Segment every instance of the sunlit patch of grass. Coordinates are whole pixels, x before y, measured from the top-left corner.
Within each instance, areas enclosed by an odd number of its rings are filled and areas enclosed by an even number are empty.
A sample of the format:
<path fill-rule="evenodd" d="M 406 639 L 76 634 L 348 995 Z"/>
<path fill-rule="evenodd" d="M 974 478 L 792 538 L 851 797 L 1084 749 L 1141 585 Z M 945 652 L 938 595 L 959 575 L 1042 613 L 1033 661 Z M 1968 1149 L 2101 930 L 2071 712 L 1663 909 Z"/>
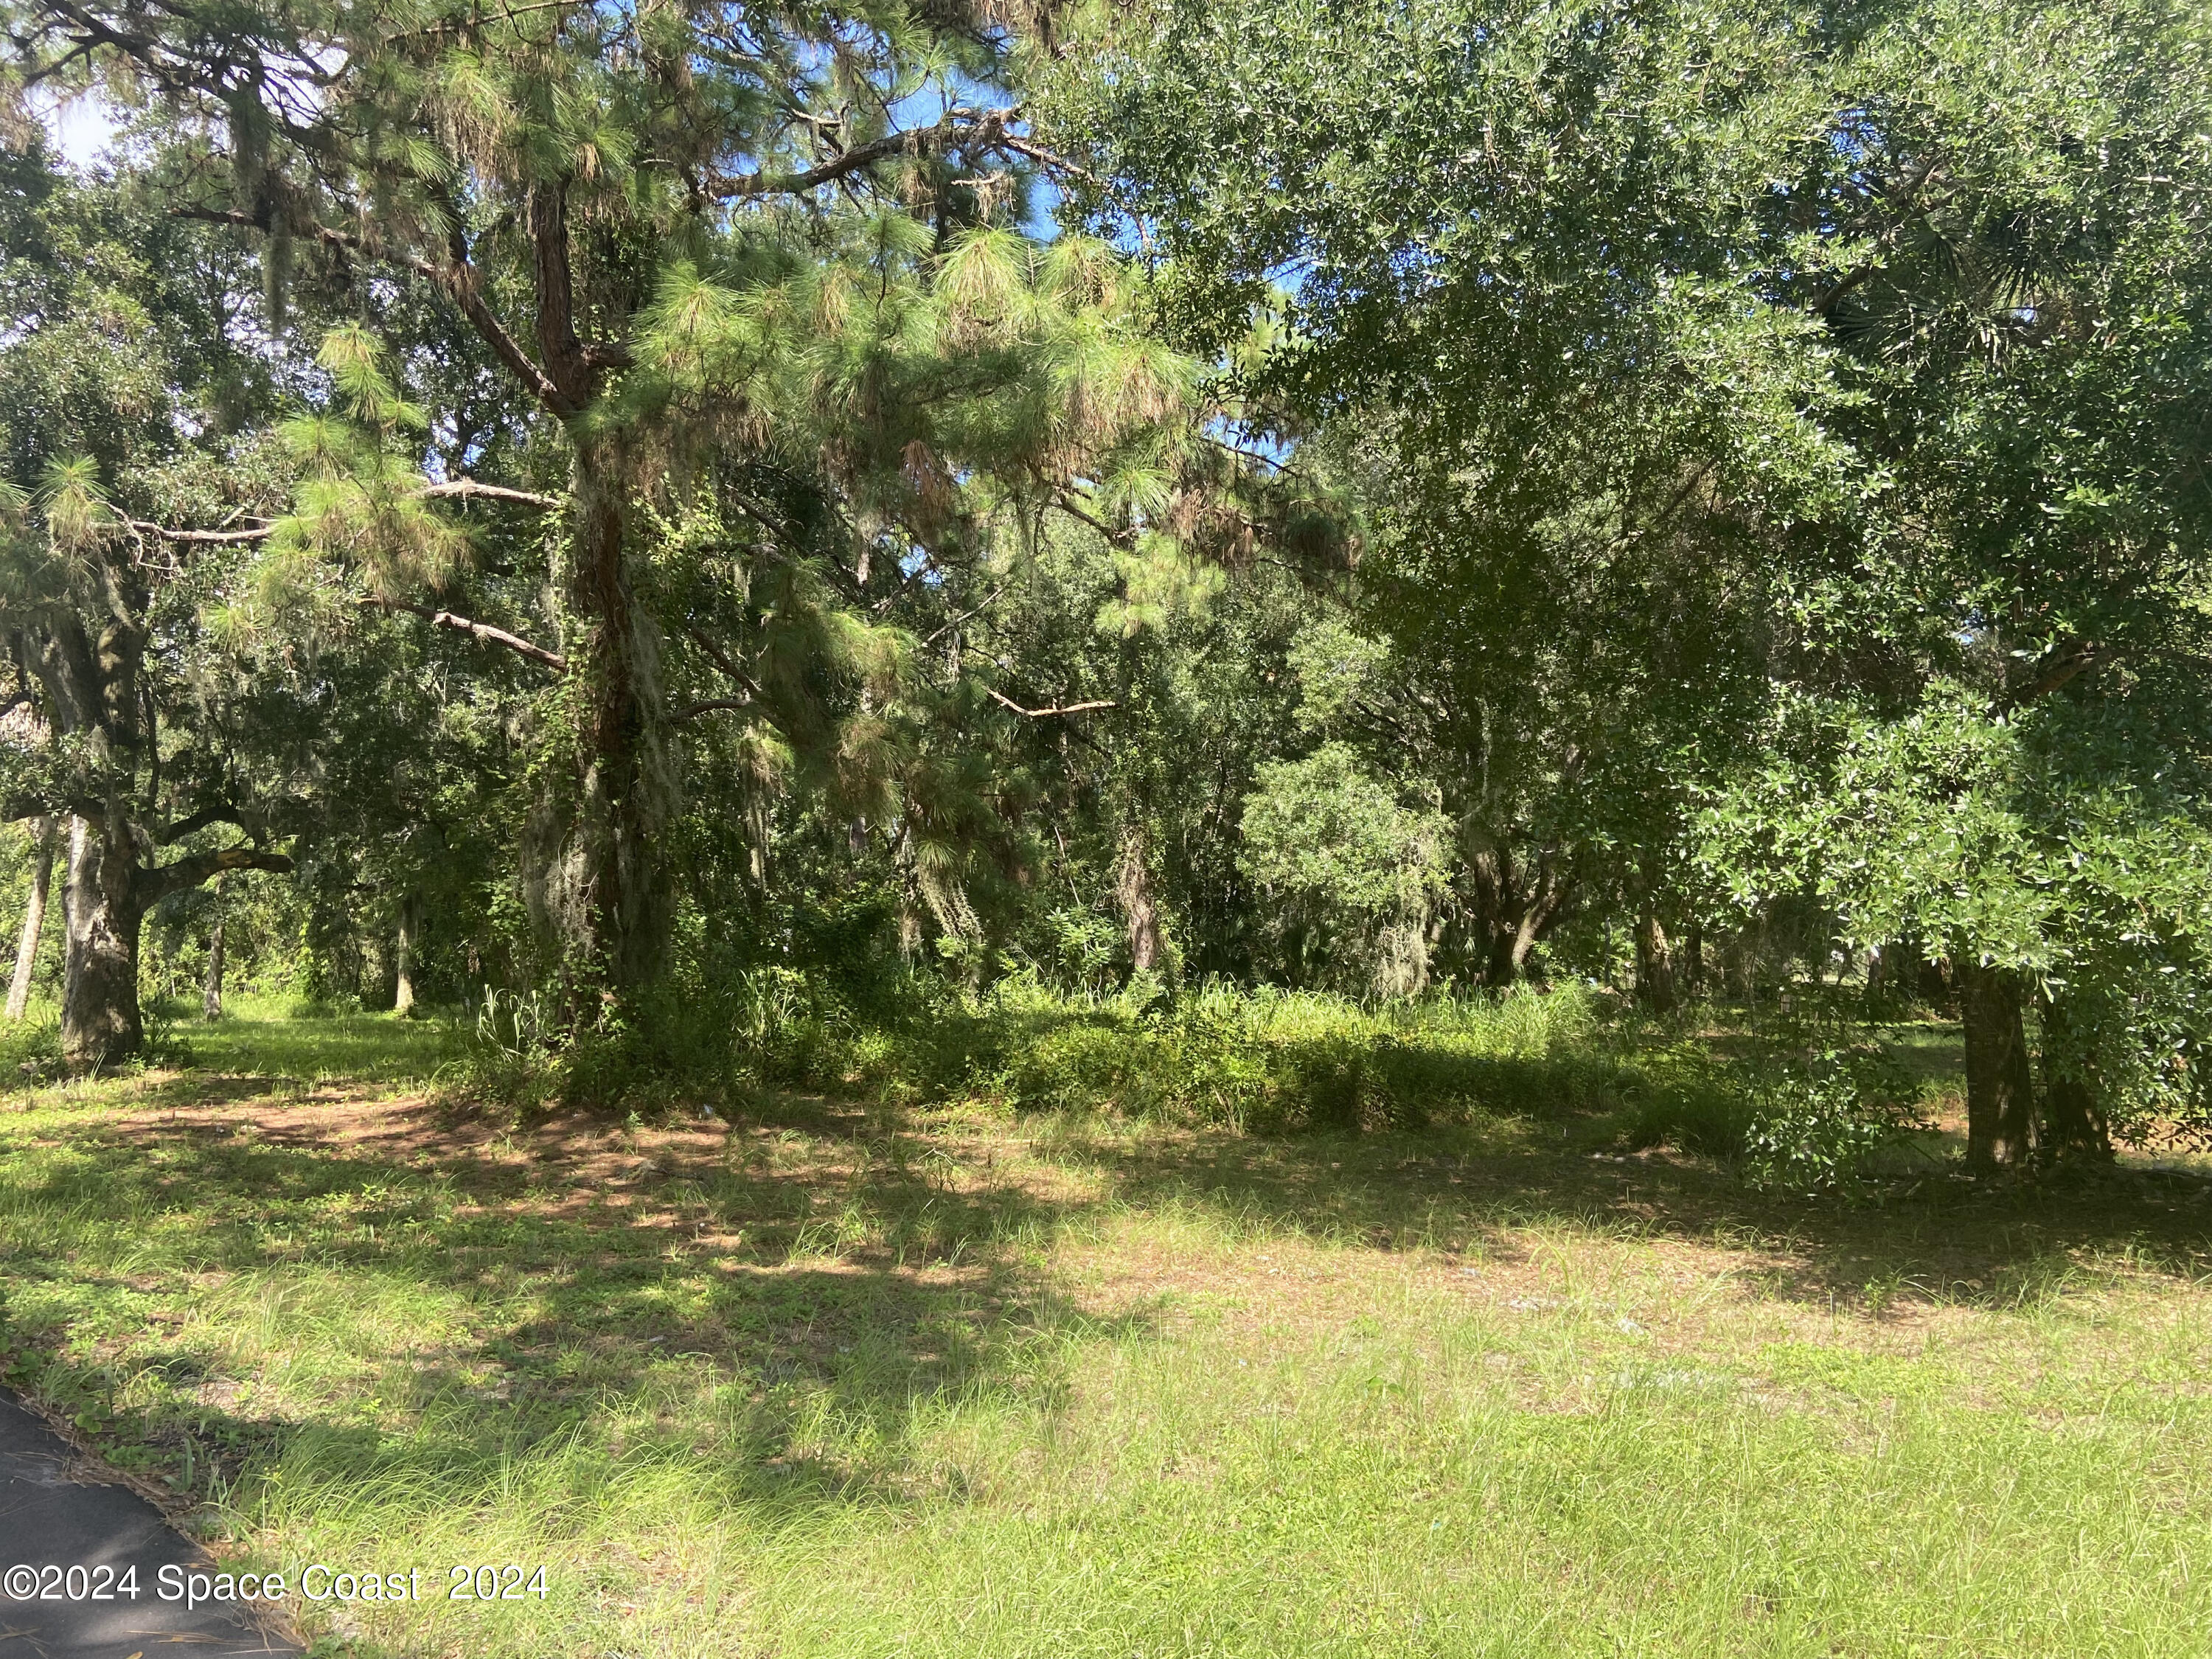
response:
<path fill-rule="evenodd" d="M 199 1510 L 232 1553 L 266 1567 L 318 1560 L 422 1574 L 441 1596 L 451 1564 L 548 1565 L 545 1599 L 350 1608 L 356 1654 L 488 1656 L 909 1655 L 2148 1655 L 2199 1651 L 2212 1593 L 2194 1564 L 2212 1508 L 2210 1203 L 2178 1177 L 2124 1176 L 2090 1191 L 1951 1186 L 1876 1211 L 1759 1196 L 1706 1159 L 1620 1151 L 1627 1103 L 1544 1098 L 1423 1128 L 1271 1138 L 964 1098 L 927 1110 L 761 1096 L 743 1124 L 553 1120 L 501 1131 L 391 1090 L 234 1087 L 258 1079 L 421 1076 L 443 1039 L 405 1023 L 243 1019 L 191 1038 L 202 1070 L 13 1097 L 0 1117 L 0 1333 L 18 1382 Z"/>
<path fill-rule="evenodd" d="M 424 1087 L 465 1050 L 469 1035 L 452 1015 L 430 1012 L 406 1020 L 385 1013 L 320 1014 L 301 1011 L 291 999 L 233 997 L 220 1020 L 207 1022 L 184 1004 L 149 1006 L 146 1012 L 150 1052 L 125 1065 L 74 1074 L 61 1068 L 58 1014 L 51 1005 L 34 1005 L 26 1020 L 0 1030 L 0 1097 L 91 1101 L 135 1097 L 171 1074 L 182 1079 L 186 1094 L 219 1093 L 232 1079 L 311 1086 L 327 1082 L 406 1088 Z"/>
<path fill-rule="evenodd" d="M 453 1018 L 429 1014 L 405 1020 L 385 1012 L 299 1018 L 280 1001 L 237 999 L 219 1022 L 179 1021 L 174 1029 L 195 1069 L 232 1075 L 288 1078 L 311 1083 L 333 1079 L 366 1084 L 420 1085 L 461 1053 L 465 1036 Z"/>

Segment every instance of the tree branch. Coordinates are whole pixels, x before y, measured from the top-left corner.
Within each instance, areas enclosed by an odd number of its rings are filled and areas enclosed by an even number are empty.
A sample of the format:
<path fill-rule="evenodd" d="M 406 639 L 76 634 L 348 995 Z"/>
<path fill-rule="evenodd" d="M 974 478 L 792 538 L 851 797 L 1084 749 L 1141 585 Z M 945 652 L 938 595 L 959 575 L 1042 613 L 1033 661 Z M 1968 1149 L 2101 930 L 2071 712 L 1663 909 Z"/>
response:
<path fill-rule="evenodd" d="M 703 699 L 684 706 L 673 712 L 670 717 L 672 723 L 682 723 L 708 713 L 720 711 L 741 711 L 757 707 L 756 699 L 746 697 Z"/>
<path fill-rule="evenodd" d="M 291 858 L 247 846 L 191 855 L 165 866 L 139 868 L 135 884 L 141 905 L 149 907 L 170 893 L 198 888 L 214 876 L 230 870 L 249 869 L 285 873 L 295 868 Z"/>
<path fill-rule="evenodd" d="M 411 614 L 428 622 L 432 626 L 468 635 L 479 642 L 502 647 L 556 672 L 565 672 L 568 665 L 565 657 L 506 630 L 427 605 L 394 599 L 363 598 L 357 602 L 362 607 Z"/>
<path fill-rule="evenodd" d="M 476 267 L 458 250 L 445 265 L 421 255 L 383 249 L 360 235 L 311 222 L 287 224 L 291 232 L 368 258 L 390 259 L 431 282 L 448 296 L 503 363 L 525 383 L 534 397 L 550 412 L 564 419 L 578 413 L 578 407 L 513 337 L 483 299 Z M 274 229 L 272 208 L 264 204 L 256 214 L 189 204 L 172 210 L 173 216 L 270 233 Z"/>
<path fill-rule="evenodd" d="M 1077 163 L 1026 138 L 1002 131 L 995 141 L 1000 147 L 1034 161 L 1048 170 L 1079 179 L 1104 193 L 1111 194 L 1110 187 L 1106 180 Z"/>
<path fill-rule="evenodd" d="M 126 525 L 134 531 L 174 543 L 201 544 L 236 544 L 265 540 L 275 533 L 276 526 L 269 525 L 238 531 L 180 530 L 172 529 L 146 521 L 126 520 Z"/>
<path fill-rule="evenodd" d="M 1110 544 L 1125 547 L 1133 545 L 1136 537 L 1134 530 L 1125 529 L 1117 531 L 1078 504 L 1066 491 L 1055 491 L 1053 503 L 1068 515 L 1094 530 Z"/>
<path fill-rule="evenodd" d="M 245 823 L 235 806 L 227 804 L 207 807 L 176 822 L 160 832 L 155 838 L 158 845 L 168 846 L 215 823 L 227 823 L 251 833 L 251 827 Z"/>
<path fill-rule="evenodd" d="M 561 498 L 495 485 L 466 477 L 428 484 L 412 493 L 418 499 L 485 500 L 522 506 L 549 512 L 562 509 L 566 504 Z M 237 531 L 173 529 L 147 521 L 125 520 L 131 530 L 174 543 L 195 544 L 238 544 L 266 540 L 276 533 L 277 525 L 267 524 Z"/>
<path fill-rule="evenodd" d="M 2031 679 L 2002 695 L 1991 706 L 1991 717 L 1999 719 L 2057 690 L 2107 659 L 2107 653 L 2096 643 L 2078 641 L 2069 647 L 2055 647 L 2042 659 Z"/>
<path fill-rule="evenodd" d="M 445 499 L 479 499 L 507 502 L 548 511 L 558 510 L 567 505 L 561 498 L 490 484 L 465 477 L 428 485 L 416 494 L 423 498 Z"/>
<path fill-rule="evenodd" d="M 1036 719 L 1072 714 L 1119 708 L 1118 702 L 1111 700 L 1101 700 L 1034 709 L 1023 707 L 991 687 L 984 686 L 985 694 L 1004 707 L 1027 718 Z"/>
<path fill-rule="evenodd" d="M 1825 319 L 1829 318 L 1843 298 L 1873 276 L 1879 267 L 1872 261 L 1856 266 L 1830 286 L 1810 307 L 1811 314 Z"/>
<path fill-rule="evenodd" d="M 765 693 L 755 678 L 737 665 L 724 648 L 697 626 L 687 621 L 679 624 L 714 665 L 729 678 L 744 689 L 748 696 L 743 702 L 709 700 L 694 707 L 694 712 L 704 712 L 708 709 L 724 706 L 742 707 L 764 700 Z M 679 714 L 678 720 L 690 717 Z"/>
<path fill-rule="evenodd" d="M 1005 592 L 1006 584 L 1000 583 L 981 602 L 969 610 L 957 615 L 921 641 L 921 645 L 926 647 L 947 633 L 960 627 L 995 604 Z"/>
<path fill-rule="evenodd" d="M 995 147 L 1014 148 L 1006 130 L 1007 120 L 1017 118 L 1017 110 L 976 112 L 955 110 L 933 126 L 899 131 L 854 146 L 812 167 L 790 173 L 758 172 L 738 175 L 713 173 L 706 182 L 708 192 L 723 200 L 755 198 L 769 195 L 805 194 L 828 183 L 836 182 L 890 157 L 972 141 Z"/>
<path fill-rule="evenodd" d="M 106 810 L 104 802 L 87 798 L 53 799 L 44 797 L 17 794 L 0 798 L 0 821 L 13 822 L 44 817 L 97 817 Z"/>

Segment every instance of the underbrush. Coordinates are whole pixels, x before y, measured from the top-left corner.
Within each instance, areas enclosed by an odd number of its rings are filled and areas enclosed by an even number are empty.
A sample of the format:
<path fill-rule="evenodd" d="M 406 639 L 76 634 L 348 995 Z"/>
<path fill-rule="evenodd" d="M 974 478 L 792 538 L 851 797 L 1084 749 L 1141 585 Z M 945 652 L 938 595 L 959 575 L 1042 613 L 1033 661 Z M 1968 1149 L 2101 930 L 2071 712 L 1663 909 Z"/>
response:
<path fill-rule="evenodd" d="M 962 1095 L 1022 1111 L 1111 1112 L 1146 1120 L 1261 1131 L 1405 1127 L 1553 1109 L 1589 1109 L 1606 1097 L 1621 1066 L 1580 987 L 1545 994 L 1522 990 L 1503 999 L 1458 998 L 1375 1008 L 1323 994 L 1208 986 L 1174 1001 L 1144 995 L 1073 1000 L 1018 981 L 975 1007 L 963 1022 L 938 1024 L 934 1053 L 916 1066 L 910 1042 L 863 1041 L 843 1054 L 845 1079 L 902 1099 Z"/>
<path fill-rule="evenodd" d="M 1823 1018 L 1740 1032 L 1731 1050 L 1688 1031 L 1624 1017 L 1582 985 L 1373 1005 L 1323 994 L 1210 983 L 1174 996 L 1147 979 L 1115 995 L 1071 995 L 1022 975 L 975 996 L 917 977 L 863 1004 L 795 971 L 748 973 L 716 993 L 697 988 L 638 1027 L 557 1045 L 542 1000 L 489 993 L 473 1009 L 475 1038 L 453 1074 L 458 1091 L 522 1110 L 562 1103 L 648 1115 L 700 1109 L 744 1111 L 752 1095 L 799 1089 L 907 1108 L 953 1104 L 1265 1133 L 1403 1130 L 1500 1119 L 1577 1121 L 1633 1148 L 1666 1147 L 1732 1162 L 1753 1185 L 1801 1193 L 1854 1193 L 1882 1178 L 1929 1127 L 1920 1080 L 1868 1029 Z"/>
<path fill-rule="evenodd" d="M 1803 1194 L 1852 1194 L 1879 1182 L 1906 1161 L 1931 1127 L 1931 1087 L 1870 1030 L 1843 1031 L 1784 1028 L 1755 1034 L 1734 1054 L 1718 1054 L 1709 1043 L 1686 1043 L 1647 1057 L 1644 1069 L 1664 1082 L 1626 1111 L 1625 1137 L 1637 1147 L 1664 1146 L 1728 1160 L 1753 1187 Z"/>
<path fill-rule="evenodd" d="M 62 1064 L 58 1012 L 50 1006 L 33 1006 L 27 1018 L 0 1027 L 0 1076 L 9 1087 L 44 1081 L 58 1073 Z"/>
<path fill-rule="evenodd" d="M 562 1101 L 645 1110 L 651 1103 L 740 1107 L 749 1089 L 810 1089 L 906 1105 L 966 1102 L 1015 1112 L 1054 1111 L 1261 1132 L 1403 1128 L 1547 1111 L 1601 1109 L 1642 1087 L 1634 1054 L 1609 1034 L 1589 992 L 1578 986 L 1374 1006 L 1327 994 L 1208 984 L 1172 997 L 1146 981 L 1115 996 L 1070 996 L 1021 976 L 972 996 L 915 981 L 902 995 L 866 1010 L 795 973 L 768 969 L 746 975 L 717 999 L 692 998 L 637 1028 L 556 1046 L 535 1002 L 490 994 L 474 1009 L 477 1036 L 455 1080 L 459 1088 L 523 1108 Z"/>
<path fill-rule="evenodd" d="M 51 1003 L 33 1003 L 23 1018 L 0 1026 L 0 1087 L 38 1087 L 81 1078 L 92 1081 L 106 1077 L 137 1075 L 150 1068 L 189 1065 L 193 1058 L 190 1046 L 179 1030 L 174 1006 L 160 999 L 149 999 L 141 1006 L 143 1041 L 140 1051 L 125 1061 L 92 1067 L 88 1073 L 66 1060 L 63 1052 L 59 1008 Z"/>
<path fill-rule="evenodd" d="M 1925 1136 L 1931 1077 L 1915 1077 L 1885 1036 L 1832 1017 L 1703 1032 L 1694 1014 L 1666 1024 L 1637 1018 L 1581 984 L 1376 1004 L 1323 994 L 1211 982 L 1175 993 L 1147 978 L 1115 994 L 1069 994 L 1021 975 L 977 994 L 918 974 L 856 994 L 823 976 L 771 968 L 677 988 L 629 1025 L 562 1039 L 555 1006 L 542 993 L 487 991 L 470 1005 L 412 1020 L 306 1007 L 285 998 L 234 999 L 232 1017 L 204 1024 L 184 1002 L 146 1003 L 147 1051 L 125 1070 L 176 1069 L 427 1085 L 449 1100 L 526 1116 L 559 1106 L 580 1106 L 640 1121 L 678 1115 L 749 1115 L 793 1091 L 901 1109 L 949 1106 L 1259 1133 L 1361 1133 L 1510 1121 L 1577 1125 L 1580 1141 L 1640 1149 L 1667 1147 L 1733 1164 L 1753 1185 L 1805 1193 L 1856 1191 L 1896 1170 Z M 52 1009 L 0 1033 L 0 1077 L 33 1087 L 65 1077 Z"/>

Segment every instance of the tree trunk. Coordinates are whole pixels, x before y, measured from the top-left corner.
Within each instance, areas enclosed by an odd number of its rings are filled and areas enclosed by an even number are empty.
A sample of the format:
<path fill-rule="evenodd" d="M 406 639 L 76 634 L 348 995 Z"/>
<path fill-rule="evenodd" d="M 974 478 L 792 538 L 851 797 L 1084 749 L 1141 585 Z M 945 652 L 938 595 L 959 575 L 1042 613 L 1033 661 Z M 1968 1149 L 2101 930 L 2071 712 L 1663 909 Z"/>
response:
<path fill-rule="evenodd" d="M 1701 922 L 1693 915 L 1686 924 L 1683 990 L 1693 1000 L 1702 993 L 1705 980 L 1704 940 Z"/>
<path fill-rule="evenodd" d="M 203 1018 L 210 1023 L 222 1018 L 225 958 L 225 899 L 226 878 L 219 878 L 215 887 L 213 917 L 210 932 L 208 960 L 203 991 Z"/>
<path fill-rule="evenodd" d="M 1531 907 L 1522 916 L 1510 939 L 1506 983 L 1517 983 L 1527 978 L 1529 957 L 1550 913 L 1551 902 L 1548 899 L 1539 905 Z"/>
<path fill-rule="evenodd" d="M 32 821 L 33 854 L 31 884 L 5 1014 L 9 1021 L 20 1021 L 26 1014 L 37 953 L 42 933 L 55 853 L 56 827 L 52 817 L 40 817 Z"/>
<path fill-rule="evenodd" d="M 1528 908 L 1521 893 L 1510 848 L 1499 844 L 1484 847 L 1469 859 L 1466 870 L 1473 889 L 1472 903 L 1483 952 L 1483 982 L 1493 990 L 1502 990 L 1518 980 L 1532 937 L 1526 926 Z"/>
<path fill-rule="evenodd" d="M 1485 962 L 1483 977 L 1486 986 L 1500 989 L 1515 982 L 1519 976 L 1522 957 L 1519 945 L 1519 928 L 1508 929 L 1493 925 L 1486 929 Z"/>
<path fill-rule="evenodd" d="M 576 519 L 561 574 L 570 680 L 564 741 L 572 746 L 565 787 L 543 796 L 533 830 L 531 898 L 559 954 L 557 970 L 570 1023 L 594 1024 L 656 980 L 664 964 L 672 914 L 662 848 L 673 793 L 663 738 L 656 649 L 635 602 L 624 559 L 629 465 L 621 437 L 578 431 L 575 470 Z"/>
<path fill-rule="evenodd" d="M 553 741 L 568 746 L 532 818 L 525 849 L 530 907 L 559 953 L 555 967 L 564 1020 L 574 1030 L 616 1018 L 661 975 L 674 910 L 665 875 L 665 836 L 675 793 L 665 749 L 656 639 L 636 603 L 626 561 L 626 541 L 639 471 L 626 435 L 593 410 L 606 368 L 578 332 L 590 309 L 580 304 L 574 281 L 567 182 L 546 178 L 529 186 L 522 216 L 532 256 L 539 356 L 551 408 L 565 423 L 573 447 L 572 520 L 556 574 L 567 668 Z"/>
<path fill-rule="evenodd" d="M 1639 911 L 1635 934 L 1636 996 L 1652 1013 L 1672 1012 L 1676 1004 L 1670 944 L 1662 924 L 1649 903 Z"/>
<path fill-rule="evenodd" d="M 1142 831 L 1133 829 L 1124 836 L 1115 894 L 1124 913 L 1133 970 L 1139 973 L 1154 971 L 1161 965 L 1164 954 L 1164 930 L 1152 884 L 1146 844 Z"/>
<path fill-rule="evenodd" d="M 1508 847 L 1492 844 L 1475 853 L 1464 866 L 1469 903 L 1480 954 L 1482 982 L 1499 991 L 1523 979 L 1534 948 L 1564 910 L 1570 884 L 1559 872 L 1550 853 L 1540 854 L 1530 866 L 1518 866 Z"/>
<path fill-rule="evenodd" d="M 1911 994 L 1918 955 L 1908 940 L 1890 939 L 1866 951 L 1864 973 L 1868 994 L 1870 998 L 1893 998 Z"/>
<path fill-rule="evenodd" d="M 1747 926 L 1735 931 L 1724 957 L 1723 977 L 1724 985 L 1732 981 L 1735 991 L 1750 1007 L 1756 1009 L 1759 961 L 1759 942 L 1757 930 Z"/>
<path fill-rule="evenodd" d="M 399 908 L 395 956 L 395 1014 L 404 1018 L 410 1016 L 416 1000 L 413 979 L 416 956 L 418 902 L 411 894 L 403 896 Z"/>
<path fill-rule="evenodd" d="M 136 1052 L 143 1038 L 143 1024 L 137 994 L 137 971 L 142 914 L 136 889 L 137 871 L 131 839 L 118 827 L 80 817 L 72 820 L 67 880 L 69 936 L 62 1018 L 62 1046 L 65 1060 L 77 1066 L 112 1064 Z"/>
<path fill-rule="evenodd" d="M 1971 950 L 1963 950 L 1956 959 L 1965 1043 L 1969 1122 L 1967 1158 L 1970 1167 L 1981 1170 L 2023 1163 L 2032 1152 L 2034 1106 L 2033 1085 L 2024 1032 L 2021 987 L 2013 970 L 1982 965 Z"/>
<path fill-rule="evenodd" d="M 76 742 L 78 775 L 71 794 L 92 806 L 94 816 L 71 817 L 64 896 L 66 933 L 61 1036 L 64 1060 L 76 1067 L 106 1066 L 135 1054 L 143 1042 L 137 974 L 143 921 L 149 908 L 169 894 L 198 886 L 230 868 L 290 871 L 289 858 L 249 847 L 180 856 L 167 865 L 138 865 L 138 855 L 163 843 L 151 823 L 133 823 L 134 802 L 157 803 L 161 793 L 153 703 L 141 698 L 140 665 L 148 638 L 146 576 L 125 543 L 111 540 L 98 566 L 105 601 L 95 625 L 64 614 L 45 628 L 30 665 L 43 690 L 46 717 L 58 733 Z M 147 775 L 143 794 L 137 780 L 143 761 Z M 172 824 L 170 841 L 186 833 Z"/>
<path fill-rule="evenodd" d="M 1948 958 L 1917 956 L 1917 991 L 1921 1001 L 1939 1011 L 1950 1010 L 1955 1000 L 1954 978 Z"/>
<path fill-rule="evenodd" d="M 2042 1109 L 2042 1145 L 2051 1157 L 2111 1160 L 2115 1155 L 2098 1079 L 2072 1044 L 2073 1030 L 2063 995 L 2040 999 L 2039 1006 L 2042 1031 L 2042 1071 L 2045 1086 Z"/>

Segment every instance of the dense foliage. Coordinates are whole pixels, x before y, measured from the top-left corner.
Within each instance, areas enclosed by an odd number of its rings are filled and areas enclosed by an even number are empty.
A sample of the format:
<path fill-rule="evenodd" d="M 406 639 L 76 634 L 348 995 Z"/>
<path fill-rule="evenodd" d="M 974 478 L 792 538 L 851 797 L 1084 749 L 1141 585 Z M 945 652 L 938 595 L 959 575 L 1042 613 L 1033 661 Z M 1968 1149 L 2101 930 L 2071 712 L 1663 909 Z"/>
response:
<path fill-rule="evenodd" d="M 1447 751 L 1485 766 L 1504 735 L 1509 806 L 1474 799 L 1456 813 L 1470 845 L 1517 848 L 1519 869 L 1573 866 L 1583 897 L 1636 914 L 1644 981 L 1663 1000 L 1665 924 L 1811 902 L 1838 947 L 1942 958 L 1954 971 L 1967 1024 L 1972 1153 L 1984 1159 L 2105 1146 L 2112 1120 L 2194 1113 L 2203 1085 L 2204 643 L 2208 509 L 2207 40 L 2199 17 L 2170 8 L 1567 6 L 1530 16 L 1464 3 L 1311 8 L 1261 4 L 1150 7 L 1092 35 L 1060 95 L 1114 164 L 1096 216 L 1140 226 L 1165 255 L 1164 315 L 1187 346 L 1224 349 L 1238 315 L 1279 292 L 1285 343 L 1237 379 L 1352 433 L 1377 531 L 1354 603 L 1394 645 L 1419 647 L 1427 718 L 1461 728 Z M 2033 1100 L 2022 1003 L 2039 1005 L 2045 1091 Z"/>
<path fill-rule="evenodd" d="M 1966 1024 L 1972 1155 L 2010 1163 L 2204 1116 L 2212 849 L 2206 794 L 2212 40 L 2187 9 L 1875 0 L 1844 6 L 1157 0 L 1109 9 L 529 7 L 325 0 L 281 9 L 9 0 L 0 369 L 8 804 L 61 870 L 63 1046 L 82 1061 L 137 1049 L 142 979 L 217 1002 L 224 960 L 310 997 L 468 1002 L 496 1051 L 591 1096 L 651 1071 L 744 1074 L 812 1029 L 953 1027 L 994 986 L 1110 1001 L 1121 1044 L 1199 1044 L 1213 981 L 1393 1002 L 1585 979 L 1632 989 L 1650 1010 L 1862 972 L 1870 995 L 1954 1006 Z M 1883 1087 L 1814 1058 L 1765 1155 L 1792 1168 L 1884 1131 Z M 114 129 L 100 160 L 64 163 L 40 121 L 68 98 L 94 98 Z M 1279 1054 L 1251 1099 L 1319 1099 Z"/>

